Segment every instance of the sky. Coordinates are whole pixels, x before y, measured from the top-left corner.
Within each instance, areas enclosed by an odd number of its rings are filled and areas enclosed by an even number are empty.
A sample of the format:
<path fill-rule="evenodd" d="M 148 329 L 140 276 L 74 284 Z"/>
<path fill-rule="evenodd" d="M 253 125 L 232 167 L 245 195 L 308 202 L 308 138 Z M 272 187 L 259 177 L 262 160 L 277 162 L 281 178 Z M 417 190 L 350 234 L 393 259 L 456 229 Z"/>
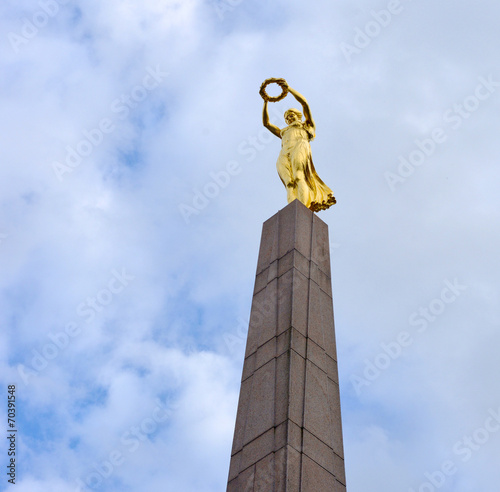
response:
<path fill-rule="evenodd" d="M 7 425 L 8 387 L 15 384 L 16 486 L 10 485 L 6 471 L 10 433 L 2 432 L 0 489 L 21 492 L 216 492 L 225 490 L 262 223 L 286 205 L 286 194 L 275 168 L 281 142 L 262 127 L 260 85 L 268 77 L 281 77 L 308 99 L 318 134 L 311 147 L 317 173 L 334 191 L 338 204 L 318 214 L 329 230 L 348 492 L 498 492 L 500 480 L 500 357 L 499 259 L 500 237 L 500 88 L 498 2 L 493 0 L 344 0 L 330 1 L 198 0 L 4 0 L 0 6 L 0 264 L 0 333 L 1 429 Z M 291 95 L 270 107 L 271 122 L 283 128 L 283 111 L 298 104 Z"/>

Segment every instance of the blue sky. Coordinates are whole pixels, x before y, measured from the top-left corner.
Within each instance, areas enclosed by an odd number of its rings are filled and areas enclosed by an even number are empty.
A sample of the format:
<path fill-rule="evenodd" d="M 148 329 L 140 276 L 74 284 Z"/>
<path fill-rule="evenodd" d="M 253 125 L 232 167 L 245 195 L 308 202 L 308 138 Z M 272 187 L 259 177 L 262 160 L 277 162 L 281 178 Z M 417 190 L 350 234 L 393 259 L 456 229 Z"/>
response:
<path fill-rule="evenodd" d="M 115 492 L 213 492 L 225 490 L 250 306 L 262 223 L 286 205 L 285 192 L 275 170 L 280 142 L 262 127 L 259 86 L 267 77 L 283 77 L 308 99 L 318 131 L 312 149 L 317 172 L 334 191 L 339 203 L 319 216 L 329 225 L 348 490 L 352 492 L 498 492 L 500 440 L 499 347 L 500 145 L 498 141 L 500 106 L 498 2 L 407 0 L 314 2 L 227 0 L 106 0 L 5 0 L 0 7 L 1 128 L 0 231 L 0 378 L 5 395 L 8 384 L 17 383 L 19 440 L 17 492 L 71 492 L 81 490 Z M 297 104 L 291 96 L 269 108 L 276 125 L 283 127 L 282 111 Z M 3 475 L 0 491 L 8 485 Z"/>

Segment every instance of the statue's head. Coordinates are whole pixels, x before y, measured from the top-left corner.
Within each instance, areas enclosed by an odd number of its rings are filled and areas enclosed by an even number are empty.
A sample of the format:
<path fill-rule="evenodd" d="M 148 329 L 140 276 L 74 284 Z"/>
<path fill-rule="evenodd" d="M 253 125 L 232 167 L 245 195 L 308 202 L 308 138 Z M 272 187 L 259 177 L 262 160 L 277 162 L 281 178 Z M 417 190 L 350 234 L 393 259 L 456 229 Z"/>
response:
<path fill-rule="evenodd" d="M 285 120 L 287 124 L 290 124 L 297 120 L 297 121 L 301 121 L 302 119 L 302 114 L 298 109 L 292 108 L 285 111 L 284 116 Z"/>

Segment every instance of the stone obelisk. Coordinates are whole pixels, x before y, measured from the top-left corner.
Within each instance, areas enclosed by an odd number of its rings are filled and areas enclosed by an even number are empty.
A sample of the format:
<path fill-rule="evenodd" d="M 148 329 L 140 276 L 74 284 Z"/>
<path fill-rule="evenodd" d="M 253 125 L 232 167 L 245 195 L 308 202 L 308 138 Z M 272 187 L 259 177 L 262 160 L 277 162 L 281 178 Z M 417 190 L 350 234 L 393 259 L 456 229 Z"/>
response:
<path fill-rule="evenodd" d="M 230 466 L 227 492 L 336 492 L 346 491 L 340 404 L 332 299 L 328 231 L 327 225 L 297 199 L 264 223 L 260 248 Z"/>

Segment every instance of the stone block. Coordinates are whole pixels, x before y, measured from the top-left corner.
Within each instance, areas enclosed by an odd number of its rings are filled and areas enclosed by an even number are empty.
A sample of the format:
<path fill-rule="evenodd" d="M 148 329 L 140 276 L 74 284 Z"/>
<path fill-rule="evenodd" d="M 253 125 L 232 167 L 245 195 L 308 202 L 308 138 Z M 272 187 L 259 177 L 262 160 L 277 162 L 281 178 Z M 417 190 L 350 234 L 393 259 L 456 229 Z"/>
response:
<path fill-rule="evenodd" d="M 286 420 L 280 424 L 276 427 L 275 428 L 275 451 L 276 451 L 287 445 L 288 439 L 288 420 Z"/>
<path fill-rule="evenodd" d="M 253 492 L 254 483 L 255 479 L 255 466 L 251 466 L 240 474 L 239 486 L 238 492 Z"/>
<path fill-rule="evenodd" d="M 294 267 L 308 279 L 310 275 L 310 264 L 309 260 L 305 257 L 298 251 L 295 249 L 285 254 L 282 258 L 279 259 L 278 266 L 278 276 L 282 275 Z"/>
<path fill-rule="evenodd" d="M 231 457 L 230 467 L 229 472 L 229 481 L 230 481 L 237 477 L 240 471 L 241 457 L 242 452 L 240 451 L 239 451 Z"/>
<path fill-rule="evenodd" d="M 292 308 L 292 312 L 291 325 L 304 336 L 307 336 L 308 316 L 309 280 L 301 273 L 295 269 L 293 271 Z"/>
<path fill-rule="evenodd" d="M 244 446 L 241 457 L 240 466 L 241 469 L 245 469 L 256 463 L 263 458 L 274 451 L 274 427 Z"/>
<path fill-rule="evenodd" d="M 277 339 L 277 356 L 288 350 L 293 350 L 303 357 L 306 358 L 306 337 L 297 331 L 295 328 L 291 327 L 280 335 Z"/>
<path fill-rule="evenodd" d="M 278 279 L 276 279 L 267 284 L 266 288 L 257 293 L 253 298 L 249 326 L 246 351 L 245 356 L 247 357 L 258 349 L 257 348 L 265 343 L 276 335 L 277 317 Z"/>
<path fill-rule="evenodd" d="M 291 340 L 290 345 L 291 349 L 296 352 L 304 358 L 306 357 L 307 343 L 307 338 L 292 326 L 291 331 Z"/>
<path fill-rule="evenodd" d="M 332 492 L 346 492 L 346 485 L 336 480 L 334 487 Z"/>
<path fill-rule="evenodd" d="M 324 318 L 322 310 L 324 307 L 322 301 L 322 297 L 324 294 L 316 283 L 310 281 L 309 290 L 309 304 L 308 308 L 309 312 L 308 321 L 308 327 L 307 336 L 319 346 L 323 349 L 325 349 L 324 328 Z"/>
<path fill-rule="evenodd" d="M 303 442 L 302 434 L 304 430 L 292 421 L 292 420 L 288 420 L 288 426 L 287 424 L 288 432 L 288 445 L 295 449 L 297 451 L 301 453 L 303 451 L 302 446 L 303 448 L 302 440 Z"/>
<path fill-rule="evenodd" d="M 278 278 L 278 323 L 277 334 L 279 335 L 290 328 L 292 326 L 305 336 L 307 335 L 307 319 L 308 313 L 307 309 L 308 303 L 308 292 L 309 280 L 301 273 L 296 268 L 288 271 Z"/>
<path fill-rule="evenodd" d="M 255 466 L 253 466 L 240 473 L 238 477 L 232 480 L 228 483 L 227 492 L 253 492 L 255 473 Z"/>
<path fill-rule="evenodd" d="M 298 451 L 302 453 L 302 428 L 297 425 L 292 421 L 288 419 L 276 427 L 275 432 L 275 449 L 276 451 L 287 445 L 291 446 Z"/>
<path fill-rule="evenodd" d="M 321 291 L 321 300 L 320 298 L 323 321 L 323 326 L 325 349 L 327 353 L 334 359 L 337 360 L 336 348 L 335 331 L 334 323 L 333 304 L 332 299 L 326 294 Z"/>
<path fill-rule="evenodd" d="M 287 459 L 286 446 L 277 450 L 274 455 L 275 457 L 275 477 L 274 492 L 290 492 L 286 490 L 287 470 Z"/>
<path fill-rule="evenodd" d="M 329 388 L 327 375 L 316 366 L 309 361 L 306 361 L 305 395 L 304 418 L 304 428 L 333 449 L 332 423 L 331 406 L 328 393 Z"/>
<path fill-rule="evenodd" d="M 278 260 L 278 276 L 282 276 L 285 273 L 294 268 L 294 254 L 297 250 L 293 249 L 287 253 L 282 257 Z"/>
<path fill-rule="evenodd" d="M 256 354 L 255 369 L 257 369 L 269 362 L 272 359 L 276 357 L 276 337 L 272 337 L 268 342 L 258 348 Z"/>
<path fill-rule="evenodd" d="M 254 295 L 261 291 L 267 286 L 269 273 L 269 266 L 268 268 L 264 270 L 259 274 L 256 277 L 253 295 Z"/>
<path fill-rule="evenodd" d="M 327 368 L 327 373 L 328 377 L 338 385 L 339 384 L 338 373 L 338 366 L 336 361 L 327 354 L 325 352 L 325 357 Z"/>
<path fill-rule="evenodd" d="M 290 377 L 288 409 L 289 413 L 288 417 L 300 427 L 303 427 L 304 405 L 304 392 L 306 365 L 306 360 L 292 350 L 290 353 Z"/>
<path fill-rule="evenodd" d="M 328 379 L 329 409 L 329 415 L 331 415 L 332 421 L 332 442 L 331 446 L 336 454 L 343 458 L 344 458 L 343 449 L 342 424 L 341 419 L 341 413 L 340 398 L 339 385 L 330 379 Z"/>
<path fill-rule="evenodd" d="M 278 357 L 282 355 L 285 352 L 289 351 L 291 347 L 291 340 L 292 328 L 289 328 L 289 329 L 281 333 L 276 339 L 277 340 L 276 355 Z"/>
<path fill-rule="evenodd" d="M 251 381 L 250 395 L 246 403 L 247 407 L 247 411 L 243 444 L 244 446 L 251 441 L 270 429 L 274 428 L 275 385 L 276 365 L 276 359 L 272 359 L 270 362 L 255 371 L 253 376 L 246 381 Z"/>
<path fill-rule="evenodd" d="M 245 358 L 242 375 L 242 381 L 244 381 L 253 375 L 253 374 L 255 370 L 256 356 L 256 352 L 253 353 Z"/>
<path fill-rule="evenodd" d="M 335 477 L 329 472 L 307 456 L 303 454 L 302 457 L 302 474 L 301 489 L 294 489 L 306 492 L 330 492 L 335 490 L 336 482 Z"/>
<path fill-rule="evenodd" d="M 278 267 L 279 261 L 280 260 L 276 259 L 270 265 L 267 271 L 267 281 L 268 283 L 275 279 L 279 276 L 278 273 Z"/>
<path fill-rule="evenodd" d="M 274 487 L 275 479 L 275 462 L 274 453 L 269 454 L 269 455 L 257 462 L 255 469 L 255 473 L 254 492 L 268 492 L 273 491 Z"/>
<path fill-rule="evenodd" d="M 237 478 L 230 480 L 228 483 L 226 491 L 229 492 L 239 492 L 239 488 L 238 490 L 239 485 L 239 481 L 238 476 Z"/>
<path fill-rule="evenodd" d="M 278 309 L 277 332 L 278 336 L 292 326 L 292 319 L 293 279 L 293 270 L 290 270 L 278 278 Z"/>
<path fill-rule="evenodd" d="M 296 200 L 279 212 L 279 236 L 278 243 L 279 247 L 278 252 L 280 258 L 290 251 L 295 249 L 301 253 L 304 257 L 309 258 L 311 253 L 311 236 L 313 213 L 297 200 Z"/>
<path fill-rule="evenodd" d="M 323 371 L 328 374 L 327 357 L 324 349 L 317 344 L 310 338 L 307 343 L 307 359 L 317 366 Z"/>
<path fill-rule="evenodd" d="M 329 277 L 331 277 L 330 260 L 330 249 L 327 224 L 320 219 L 315 214 L 312 223 L 312 242 L 311 261 L 315 263 L 319 268 L 323 272 Z"/>
<path fill-rule="evenodd" d="M 248 412 L 251 397 L 252 381 L 253 377 L 251 377 L 242 382 L 240 392 L 238 406 L 233 443 L 232 452 L 233 455 L 242 449 L 244 442 L 244 438 L 246 419 Z"/>
<path fill-rule="evenodd" d="M 333 315 L 333 308 L 332 299 L 323 291 L 319 287 L 316 283 L 311 281 L 309 291 L 309 309 L 308 332 L 308 337 L 318 345 L 323 348 L 330 357 L 336 360 L 336 354 L 335 333 Z"/>
<path fill-rule="evenodd" d="M 296 241 L 296 207 L 286 207 L 278 212 L 278 258 L 282 257 L 287 253 L 295 249 Z"/>
<path fill-rule="evenodd" d="M 287 458 L 286 467 L 287 478 L 286 481 L 286 492 L 300 491 L 301 458 L 302 454 L 290 446 L 287 446 L 286 451 L 286 460 Z"/>
<path fill-rule="evenodd" d="M 336 478 L 341 484 L 346 485 L 345 467 L 344 458 L 341 457 L 335 453 L 333 454 L 334 470 L 334 474 Z"/>
<path fill-rule="evenodd" d="M 326 445 L 326 444 L 304 429 L 303 442 L 303 452 L 311 459 L 324 468 L 333 475 L 335 474 L 334 459 L 334 454 L 331 448 Z"/>
<path fill-rule="evenodd" d="M 321 289 L 331 297 L 332 295 L 331 278 L 326 275 L 314 262 L 310 262 L 310 279 L 316 283 Z"/>
<path fill-rule="evenodd" d="M 276 370 L 275 393 L 275 425 L 278 425 L 286 421 L 288 417 L 289 398 L 290 376 L 290 351 L 287 351 L 276 358 Z"/>
<path fill-rule="evenodd" d="M 263 224 L 262 235 L 257 266 L 257 275 L 267 268 L 274 260 L 278 258 L 278 214 L 276 214 Z"/>

